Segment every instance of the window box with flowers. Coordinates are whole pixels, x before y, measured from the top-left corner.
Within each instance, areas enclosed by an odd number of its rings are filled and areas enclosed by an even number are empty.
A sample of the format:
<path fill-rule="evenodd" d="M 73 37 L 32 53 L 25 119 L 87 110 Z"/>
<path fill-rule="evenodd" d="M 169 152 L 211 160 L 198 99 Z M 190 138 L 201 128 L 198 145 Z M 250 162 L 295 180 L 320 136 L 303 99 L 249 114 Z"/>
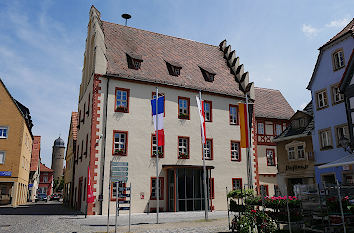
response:
<path fill-rule="evenodd" d="M 114 155 L 125 155 L 125 150 L 123 149 L 115 149 L 114 151 Z"/>
<path fill-rule="evenodd" d="M 178 158 L 181 159 L 189 159 L 189 157 L 188 153 L 179 153 L 179 154 Z"/>
<path fill-rule="evenodd" d="M 158 151 L 158 154 L 159 158 L 163 158 L 164 157 L 164 153 L 162 151 Z M 156 151 L 154 151 L 152 155 L 154 157 L 156 157 Z"/>
<path fill-rule="evenodd" d="M 128 112 L 128 108 L 125 106 L 119 105 L 121 106 L 117 106 L 116 109 L 117 112 L 123 112 L 127 113 Z"/>
<path fill-rule="evenodd" d="M 180 113 L 179 115 L 179 119 L 189 119 L 189 115 L 188 114 Z"/>

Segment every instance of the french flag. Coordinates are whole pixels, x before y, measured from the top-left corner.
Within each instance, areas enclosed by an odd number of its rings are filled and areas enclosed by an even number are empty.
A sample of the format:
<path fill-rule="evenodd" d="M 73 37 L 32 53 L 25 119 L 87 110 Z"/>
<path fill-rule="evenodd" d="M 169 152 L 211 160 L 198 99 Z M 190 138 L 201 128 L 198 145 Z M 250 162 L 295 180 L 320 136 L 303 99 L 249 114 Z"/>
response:
<path fill-rule="evenodd" d="M 164 129 L 163 125 L 164 109 L 164 96 L 159 96 L 158 99 L 157 110 L 156 107 L 156 98 L 151 100 L 152 112 L 155 130 L 158 136 L 158 146 L 163 146 L 164 144 Z"/>

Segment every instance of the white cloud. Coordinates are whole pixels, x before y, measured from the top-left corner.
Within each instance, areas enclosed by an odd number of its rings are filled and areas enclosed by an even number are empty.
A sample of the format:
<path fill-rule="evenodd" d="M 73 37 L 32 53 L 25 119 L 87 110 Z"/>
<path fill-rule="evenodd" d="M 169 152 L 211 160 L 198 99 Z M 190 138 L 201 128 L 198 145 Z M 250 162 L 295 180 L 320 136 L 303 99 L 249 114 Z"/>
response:
<path fill-rule="evenodd" d="M 84 43 L 84 38 L 77 38 L 82 35 L 69 33 L 62 23 L 57 21 L 47 13 L 47 5 L 40 7 L 38 11 L 34 14 L 30 13 L 18 2 L 14 0 L 14 3 L 0 9 L 0 22 L 7 22 L 0 25 L 0 31 L 5 32 L 11 40 L 4 36 L 4 32 L 0 37 L 1 42 L 0 49 L 0 76 L 9 89 L 14 98 L 15 98 L 29 108 L 34 122 L 33 134 L 42 136 L 41 141 L 41 156 L 44 163 L 50 166 L 51 156 L 51 148 L 54 140 L 60 135 L 65 141 L 69 128 L 71 112 L 77 108 L 77 103 L 79 84 L 81 80 L 81 70 L 76 68 L 82 66 L 82 58 Z"/>
<path fill-rule="evenodd" d="M 310 38 L 314 38 L 313 37 L 317 36 L 317 35 L 320 30 L 321 29 L 318 29 L 308 24 L 303 24 L 302 26 L 302 30 L 305 35 L 306 36 Z"/>
<path fill-rule="evenodd" d="M 324 26 L 329 27 L 344 28 L 350 21 L 350 19 L 348 18 L 342 18 L 344 19 L 340 19 L 334 20 Z"/>

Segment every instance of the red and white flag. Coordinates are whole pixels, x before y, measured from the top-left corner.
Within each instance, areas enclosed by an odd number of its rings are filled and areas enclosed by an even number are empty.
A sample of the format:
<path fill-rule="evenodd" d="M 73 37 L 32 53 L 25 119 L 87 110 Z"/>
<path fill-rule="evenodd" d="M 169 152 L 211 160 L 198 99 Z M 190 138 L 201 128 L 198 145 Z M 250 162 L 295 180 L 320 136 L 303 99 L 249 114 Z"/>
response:
<path fill-rule="evenodd" d="M 93 192 L 91 183 L 90 168 L 88 165 L 88 174 L 87 189 L 87 203 L 93 203 L 94 201 L 94 199 Z"/>
<path fill-rule="evenodd" d="M 206 140 L 205 141 L 206 136 L 205 121 L 204 105 L 204 101 L 200 100 L 198 96 L 196 96 L 197 106 L 198 106 L 199 114 L 201 122 L 201 133 L 202 143 L 204 144 Z"/>

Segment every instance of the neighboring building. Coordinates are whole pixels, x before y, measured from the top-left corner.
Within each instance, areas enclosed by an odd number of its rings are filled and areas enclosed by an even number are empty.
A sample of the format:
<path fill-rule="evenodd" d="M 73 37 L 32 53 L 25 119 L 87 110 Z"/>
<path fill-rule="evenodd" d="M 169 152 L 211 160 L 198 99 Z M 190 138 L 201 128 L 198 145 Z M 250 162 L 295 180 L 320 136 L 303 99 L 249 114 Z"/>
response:
<path fill-rule="evenodd" d="M 349 138 L 346 110 L 344 102 L 344 98 L 339 89 L 339 83 L 342 77 L 354 47 L 354 39 L 353 35 L 354 18 L 347 26 L 319 49 L 319 55 L 310 81 L 308 85 L 307 89 L 311 90 L 314 116 L 314 123 L 313 144 L 315 156 L 315 170 L 317 183 L 335 183 L 337 179 L 340 183 L 352 178 L 353 169 L 349 166 L 343 166 L 319 169 L 318 166 L 332 162 L 344 157 L 348 154 L 339 146 L 339 139 L 342 135 Z"/>
<path fill-rule="evenodd" d="M 208 182 L 210 193 L 208 208 L 218 210 L 226 210 L 225 189 L 241 188 L 247 183 L 246 148 L 240 148 L 240 131 L 238 109 L 238 103 L 245 103 L 245 92 L 254 100 L 253 83 L 249 83 L 248 73 L 244 69 L 235 53 L 224 41 L 218 46 L 210 45 L 102 21 L 99 12 L 91 6 L 78 110 L 79 114 L 75 171 L 74 194 L 76 207 L 84 212 L 86 208 L 86 198 L 87 170 L 89 166 L 95 201 L 87 206 L 88 214 L 107 214 L 108 203 L 113 214 L 117 189 L 115 183 L 109 183 L 109 166 L 113 158 L 129 164 L 128 184 L 132 184 L 135 193 L 132 197 L 132 213 L 138 213 L 156 210 L 156 185 L 160 185 L 160 203 L 161 211 L 184 211 L 203 210 L 202 153 L 200 130 L 200 120 L 195 99 L 201 89 L 207 115 L 206 129 L 207 141 L 205 148 Z M 157 151 L 152 118 L 150 101 L 156 90 L 159 86 L 159 93 L 165 95 L 165 115 L 164 119 L 165 145 L 160 149 L 161 153 L 159 163 L 160 181 L 156 180 L 155 156 Z M 125 187 L 127 183 L 120 183 L 118 187 Z M 251 167 L 255 166 L 253 156 Z M 253 178 L 257 177 L 254 170 Z M 108 187 L 112 188 L 110 193 Z"/>
<path fill-rule="evenodd" d="M 62 179 L 64 174 L 63 173 L 64 161 L 65 145 L 64 140 L 59 137 L 54 142 L 53 148 L 52 151 L 52 161 L 51 168 L 54 172 L 54 180 L 58 180 Z"/>
<path fill-rule="evenodd" d="M 277 159 L 277 152 L 276 143 L 272 141 L 274 137 L 281 134 L 288 124 L 289 120 L 295 112 L 293 110 L 279 90 L 255 87 L 255 107 L 254 111 L 256 122 L 255 126 L 256 130 L 256 146 L 257 164 L 256 162 L 259 183 L 259 187 L 264 189 L 266 195 L 272 196 L 277 195 L 278 188 L 277 177 L 276 178 L 278 172 L 277 167 L 278 162 Z"/>
<path fill-rule="evenodd" d="M 29 180 L 29 200 L 33 202 L 35 201 L 35 199 L 39 185 L 40 169 L 40 149 L 41 143 L 40 145 L 41 140 L 41 136 L 34 136 L 31 159 L 30 169 Z"/>
<path fill-rule="evenodd" d="M 43 193 L 47 194 L 47 196 L 51 195 L 53 192 L 53 187 L 52 189 L 53 182 L 53 178 L 54 170 L 51 169 L 45 166 L 44 164 L 40 163 L 40 181 L 38 191 L 38 193 Z"/>
<path fill-rule="evenodd" d="M 314 125 L 312 101 L 304 109 L 303 111 L 298 110 L 290 119 L 290 125 L 278 136 L 273 141 L 277 146 L 278 174 L 277 178 L 278 180 L 279 190 L 282 195 L 294 195 L 293 187 L 297 184 L 315 184 L 314 157 L 312 139 L 312 133 Z"/>
<path fill-rule="evenodd" d="M 350 146 L 353 151 L 354 151 L 354 78 L 353 80 L 354 72 L 354 49 L 353 49 L 345 71 L 342 77 L 342 79 L 340 83 L 340 92 L 344 94 L 346 111 L 347 112 L 348 128 L 349 134 L 347 139 L 350 139 Z"/>
<path fill-rule="evenodd" d="M 0 107 L 1 111 L 0 118 L 0 204 L 11 204 L 14 206 L 27 203 L 27 198 L 31 157 L 33 136 L 31 130 L 33 125 L 31 119 L 29 109 L 13 98 L 0 77 Z"/>
<path fill-rule="evenodd" d="M 73 206 L 73 186 L 74 174 L 75 158 L 74 156 L 76 152 L 77 129 L 78 119 L 78 113 L 76 112 L 72 112 L 71 116 L 71 120 L 67 143 L 65 161 L 66 159 L 66 167 L 64 175 L 64 203 L 70 206 Z"/>

